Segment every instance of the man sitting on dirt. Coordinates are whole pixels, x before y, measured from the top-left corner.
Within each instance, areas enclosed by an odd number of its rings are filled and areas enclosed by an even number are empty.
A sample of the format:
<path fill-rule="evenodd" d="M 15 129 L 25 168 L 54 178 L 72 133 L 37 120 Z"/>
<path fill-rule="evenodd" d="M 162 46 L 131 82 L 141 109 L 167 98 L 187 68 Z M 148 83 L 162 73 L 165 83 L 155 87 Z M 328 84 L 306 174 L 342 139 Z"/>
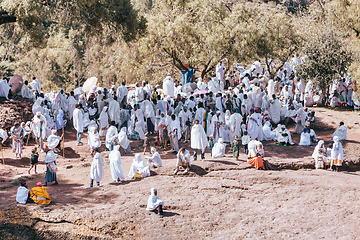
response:
<path fill-rule="evenodd" d="M 191 164 L 190 161 L 190 155 L 189 151 L 184 148 L 181 148 L 178 153 L 177 155 L 177 159 L 176 168 L 174 172 L 175 176 L 178 173 L 180 166 L 186 167 L 184 173 L 187 173 L 190 169 Z"/>
<path fill-rule="evenodd" d="M 26 181 L 23 181 L 19 187 L 17 191 L 16 199 L 17 203 L 25 204 L 28 203 L 32 203 L 35 202 L 31 199 L 30 194 L 30 190 L 28 190 Z"/>
<path fill-rule="evenodd" d="M 339 139 L 340 140 L 346 140 L 347 138 L 347 129 L 345 125 L 344 126 L 344 122 L 340 122 L 340 126 L 339 126 L 338 130 L 335 131 L 333 135 L 333 139 L 332 137 L 333 140 L 336 135 Z"/>

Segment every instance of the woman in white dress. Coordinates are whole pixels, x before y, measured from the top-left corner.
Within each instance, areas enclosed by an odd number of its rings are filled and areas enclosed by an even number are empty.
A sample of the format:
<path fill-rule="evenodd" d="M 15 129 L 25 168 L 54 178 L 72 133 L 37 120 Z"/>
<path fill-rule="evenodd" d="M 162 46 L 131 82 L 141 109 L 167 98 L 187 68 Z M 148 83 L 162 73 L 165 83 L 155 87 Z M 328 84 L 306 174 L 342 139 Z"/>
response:
<path fill-rule="evenodd" d="M 115 145 L 113 151 L 110 152 L 109 157 L 110 163 L 111 175 L 113 180 L 119 182 L 122 180 L 125 180 L 125 178 L 121 169 L 121 155 L 119 150 L 120 146 L 121 145 Z"/>
<path fill-rule="evenodd" d="M 331 162 L 330 169 L 332 169 L 332 166 L 335 165 L 336 167 L 336 171 L 338 171 L 338 167 L 341 166 L 342 166 L 343 158 L 343 149 L 342 145 L 339 141 L 338 135 L 333 138 L 334 143 L 331 152 Z"/>
<path fill-rule="evenodd" d="M 95 127 L 91 127 L 89 130 L 88 137 L 88 145 L 90 146 L 91 150 L 93 150 L 100 147 L 101 146 L 101 142 L 99 134 Z"/>

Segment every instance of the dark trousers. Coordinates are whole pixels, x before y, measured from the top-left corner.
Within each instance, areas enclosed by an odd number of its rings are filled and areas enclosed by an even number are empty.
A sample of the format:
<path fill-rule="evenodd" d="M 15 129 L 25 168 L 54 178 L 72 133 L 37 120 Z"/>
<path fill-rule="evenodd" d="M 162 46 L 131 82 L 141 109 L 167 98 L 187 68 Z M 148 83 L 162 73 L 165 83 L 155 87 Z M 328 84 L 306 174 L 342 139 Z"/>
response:
<path fill-rule="evenodd" d="M 248 144 L 244 145 L 243 144 L 245 154 L 248 154 Z"/>
<path fill-rule="evenodd" d="M 163 212 L 162 205 L 160 205 L 155 209 L 152 211 L 158 214 L 163 215 Z"/>
<path fill-rule="evenodd" d="M 94 181 L 91 177 L 90 179 L 90 187 L 93 187 L 93 183 Z M 97 182 L 97 186 L 100 186 L 100 182 Z"/>

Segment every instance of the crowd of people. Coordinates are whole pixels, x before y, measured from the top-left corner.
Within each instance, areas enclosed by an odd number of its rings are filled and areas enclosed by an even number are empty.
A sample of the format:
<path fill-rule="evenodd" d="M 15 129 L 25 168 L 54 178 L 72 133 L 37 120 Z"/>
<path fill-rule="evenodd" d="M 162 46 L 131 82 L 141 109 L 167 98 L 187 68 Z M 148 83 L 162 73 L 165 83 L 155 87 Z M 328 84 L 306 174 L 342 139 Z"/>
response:
<path fill-rule="evenodd" d="M 105 144 L 106 151 L 110 151 L 109 157 L 112 177 L 115 182 L 125 180 L 121 167 L 121 148 L 125 154 L 132 152 L 129 140 L 142 141 L 145 151 L 147 146 L 151 147 L 151 157 L 147 157 L 147 164 L 137 152 L 128 175 L 130 179 L 143 178 L 151 175 L 150 169 L 162 166 L 161 157 L 156 148 L 166 148 L 170 146 L 177 159 L 174 174 L 178 173 L 183 167 L 185 174 L 191 170 L 191 160 L 205 159 L 205 151 L 208 147 L 213 158 L 224 157 L 228 148 L 232 153 L 234 158 L 239 159 L 241 150 L 248 156 L 247 161 L 257 169 L 272 169 L 271 164 L 264 160 L 265 152 L 262 141 L 273 141 L 282 146 L 294 145 L 292 134 L 300 134 L 299 145 L 305 146 L 316 145 L 313 156 L 316 168 L 331 168 L 341 166 L 343 159 L 343 150 L 339 140 L 346 140 L 346 126 L 341 122 L 339 129 L 333 134 L 333 147 L 325 148 L 323 141 L 318 141 L 314 128 L 315 124 L 315 112 L 306 108 L 315 104 L 320 105 L 324 103 L 324 97 L 316 84 L 310 80 L 306 83 L 301 79 L 295 77 L 296 69 L 301 59 L 295 57 L 285 64 L 274 79 L 270 79 L 266 74 L 261 62 L 256 60 L 248 71 L 239 65 L 232 69 L 227 69 L 221 61 L 216 68 L 216 76 L 205 81 L 200 78 L 188 83 L 180 83 L 168 75 L 163 81 L 163 86 L 153 86 L 146 81 L 137 84 L 130 90 L 124 81 L 120 86 L 103 87 L 99 84 L 95 85 L 88 91 L 84 93 L 80 87 L 67 94 L 63 89 L 46 93 L 42 91 L 39 81 L 34 78 L 30 85 L 33 90 L 29 89 L 26 81 L 21 92 L 24 97 L 34 99 L 33 111 L 34 117 L 31 122 L 15 124 L 11 131 L 13 142 L 13 150 L 17 157 L 21 157 L 23 145 L 31 138 L 35 139 L 39 150 L 46 152 L 45 162 L 47 166 L 45 185 L 50 182 L 57 184 L 56 173 L 56 152 L 59 152 L 65 135 L 58 134 L 69 124 L 77 131 L 77 145 L 82 146 L 83 133 L 87 132 L 88 143 L 93 157 L 90 172 L 90 188 L 94 181 L 98 187 L 104 175 L 104 161 L 101 154 L 100 147 Z M 357 106 L 351 97 L 356 84 L 348 78 L 341 78 L 332 85 L 330 100 L 331 105 L 340 105 Z M 38 157 L 37 149 L 33 149 L 30 172 L 32 168 L 36 168 Z M 296 129 L 291 133 L 288 128 L 289 124 L 294 124 Z M 190 148 L 178 147 L 185 144 L 191 141 Z M 152 199 L 156 199 L 156 191 L 152 190 Z"/>

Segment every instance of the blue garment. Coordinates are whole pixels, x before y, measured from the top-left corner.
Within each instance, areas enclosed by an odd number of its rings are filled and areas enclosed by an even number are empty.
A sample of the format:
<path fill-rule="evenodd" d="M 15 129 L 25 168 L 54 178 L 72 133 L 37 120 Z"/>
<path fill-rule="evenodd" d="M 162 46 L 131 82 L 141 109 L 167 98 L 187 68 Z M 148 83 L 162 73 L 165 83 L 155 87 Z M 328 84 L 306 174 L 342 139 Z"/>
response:
<path fill-rule="evenodd" d="M 56 172 L 52 172 L 47 165 L 47 169 L 44 182 L 46 183 L 49 182 L 53 182 L 57 181 L 56 174 Z"/>
<path fill-rule="evenodd" d="M 192 78 L 194 74 L 194 72 L 193 68 L 190 68 L 186 71 L 180 71 L 182 84 L 183 86 L 187 83 L 190 83 Z"/>

